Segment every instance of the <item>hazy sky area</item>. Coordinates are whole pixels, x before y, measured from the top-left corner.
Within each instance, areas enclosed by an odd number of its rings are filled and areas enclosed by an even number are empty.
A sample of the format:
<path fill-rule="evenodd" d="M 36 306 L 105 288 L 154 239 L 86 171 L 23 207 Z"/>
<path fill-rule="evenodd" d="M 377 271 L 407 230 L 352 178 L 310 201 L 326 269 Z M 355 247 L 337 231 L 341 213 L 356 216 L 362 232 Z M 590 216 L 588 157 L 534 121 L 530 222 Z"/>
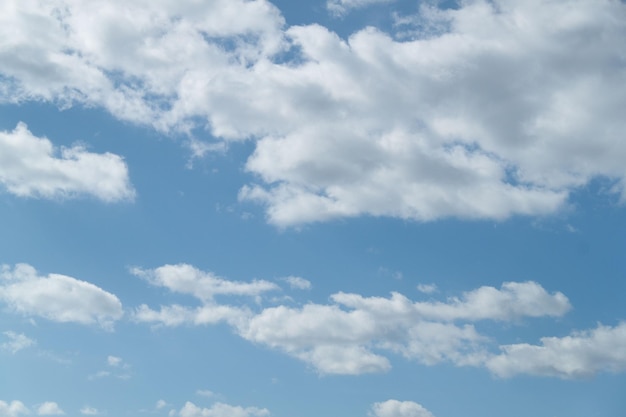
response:
<path fill-rule="evenodd" d="M 626 411 L 626 2 L 619 0 L 279 0 L 1 0 L 0 5 L 0 417 L 49 416 L 180 417 L 624 417 Z"/>

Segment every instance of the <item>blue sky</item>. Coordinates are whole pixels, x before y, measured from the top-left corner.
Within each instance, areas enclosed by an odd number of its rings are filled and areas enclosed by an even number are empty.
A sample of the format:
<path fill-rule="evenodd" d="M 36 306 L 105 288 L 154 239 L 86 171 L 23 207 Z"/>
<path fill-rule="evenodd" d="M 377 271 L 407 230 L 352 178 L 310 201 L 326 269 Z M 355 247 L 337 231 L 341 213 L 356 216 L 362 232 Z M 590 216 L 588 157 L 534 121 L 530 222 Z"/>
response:
<path fill-rule="evenodd" d="M 626 407 L 626 346 L 625 181 L 626 5 L 618 0 L 482 1 L 331 0 L 327 1 L 149 0 L 6 0 L 0 8 L 0 417 L 33 415 L 207 417 L 299 417 L 622 416 Z"/>

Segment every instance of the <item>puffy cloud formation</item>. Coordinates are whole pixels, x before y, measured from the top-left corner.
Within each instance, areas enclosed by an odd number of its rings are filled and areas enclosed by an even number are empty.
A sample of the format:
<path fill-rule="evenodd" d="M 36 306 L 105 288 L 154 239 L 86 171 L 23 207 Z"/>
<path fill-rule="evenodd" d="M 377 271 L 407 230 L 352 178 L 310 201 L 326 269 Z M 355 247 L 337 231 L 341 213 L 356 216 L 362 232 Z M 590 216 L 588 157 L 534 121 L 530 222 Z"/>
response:
<path fill-rule="evenodd" d="M 600 325 L 595 329 L 577 332 L 565 337 L 547 337 L 541 338 L 541 345 L 519 344 L 506 345 L 501 347 L 502 353 L 490 359 L 487 363 L 487 367 L 495 374 L 502 377 L 508 377 L 518 374 L 526 374 L 567 378 L 585 377 L 602 371 L 617 372 L 626 370 L 626 323 L 621 323 L 614 327 Z"/>
<path fill-rule="evenodd" d="M 122 304 L 116 296 L 88 282 L 79 280 L 65 275 L 53 274 L 46 276 L 40 276 L 32 266 L 25 264 L 19 264 L 12 268 L 7 265 L 2 265 L 0 272 L 0 300 L 7 304 L 13 311 L 30 316 L 38 316 L 57 322 L 70 322 L 84 324 L 97 324 L 106 329 L 112 329 L 114 322 L 120 319 L 123 314 Z"/>
<path fill-rule="evenodd" d="M 358 294 L 338 293 L 331 295 L 329 304 L 308 303 L 300 307 L 277 306 L 261 308 L 255 312 L 255 306 L 219 304 L 213 299 L 213 294 L 244 295 L 258 295 L 273 288 L 259 281 L 255 283 L 232 282 L 201 271 L 189 265 L 168 265 L 149 271 L 135 269 L 135 273 L 153 284 L 193 296 L 202 301 L 202 305 L 195 307 L 176 305 L 161 306 L 158 312 L 143 304 L 135 310 L 133 317 L 136 321 L 168 326 L 228 323 L 238 335 L 249 341 L 277 349 L 305 362 L 322 374 L 358 374 L 388 371 L 391 367 L 387 354 L 396 353 L 429 366 L 445 361 L 461 366 L 481 366 L 493 356 L 487 349 L 488 338 L 476 331 L 473 323 L 480 320 L 517 321 L 527 317 L 562 316 L 571 308 L 569 301 L 561 292 L 549 293 L 536 282 L 505 282 L 500 289 L 486 286 L 468 292 L 459 298 L 451 298 L 445 301 L 413 301 L 398 293 L 392 293 L 390 297 L 364 297 Z"/>
<path fill-rule="evenodd" d="M 262 417 L 267 416 L 270 414 L 268 410 L 254 407 L 249 407 L 245 408 L 240 406 L 234 406 L 222 403 L 216 403 L 209 408 L 201 408 L 190 402 L 187 402 L 179 412 L 180 417 Z"/>
<path fill-rule="evenodd" d="M 40 415 L 62 415 L 66 413 L 59 407 L 59 405 L 55 402 L 45 402 L 39 406 L 37 410 L 37 414 Z"/>
<path fill-rule="evenodd" d="M 0 183 L 11 193 L 21 197 L 66 198 L 82 195 L 91 195 L 108 203 L 133 198 L 135 193 L 130 183 L 126 164 L 120 156 L 110 153 L 98 154 L 89 152 L 80 146 L 58 149 L 45 137 L 37 137 L 32 134 L 24 123 L 19 123 L 13 131 L 0 131 Z"/>
<path fill-rule="evenodd" d="M 14 354 L 21 350 L 25 349 L 32 346 L 36 344 L 34 340 L 29 338 L 25 335 L 16 333 L 12 331 L 7 331 L 2 333 L 9 338 L 9 341 L 4 343 L 0 344 L 0 348 L 1 348 Z"/>
<path fill-rule="evenodd" d="M 21 415 L 25 415 L 30 413 L 27 407 L 20 401 L 11 401 L 10 403 L 0 400 L 0 416 L 5 417 L 18 417 Z"/>
<path fill-rule="evenodd" d="M 282 227 L 337 218 L 370 215 L 426 221 L 449 217 L 472 219 L 504 219 L 513 215 L 545 215 L 564 207 L 571 192 L 599 176 L 613 180 L 613 190 L 623 201 L 626 151 L 622 138 L 626 125 L 620 109 L 626 107 L 626 75 L 622 44 L 626 34 L 626 4 L 613 0 L 569 0 L 557 1 L 469 0 L 450 10 L 423 3 L 416 15 L 398 17 L 397 33 L 388 34 L 373 28 L 362 29 L 345 39 L 318 25 L 287 27 L 278 10 L 265 0 L 161 1 L 131 0 L 60 0 L 43 5 L 35 0 L 7 0 L 0 7 L 0 101 L 46 100 L 64 105 L 77 103 L 104 108 L 118 118 L 152 126 L 161 131 L 184 131 L 205 126 L 218 141 L 253 140 L 256 147 L 245 166 L 258 180 L 241 188 L 240 199 L 265 205 L 269 222 Z M 329 7 L 352 8 L 375 0 L 330 0 Z"/>
<path fill-rule="evenodd" d="M 391 399 L 386 401 L 373 404 L 372 406 L 370 415 L 373 417 L 435 417 L 429 411 L 419 404 L 411 401 L 400 401 Z"/>

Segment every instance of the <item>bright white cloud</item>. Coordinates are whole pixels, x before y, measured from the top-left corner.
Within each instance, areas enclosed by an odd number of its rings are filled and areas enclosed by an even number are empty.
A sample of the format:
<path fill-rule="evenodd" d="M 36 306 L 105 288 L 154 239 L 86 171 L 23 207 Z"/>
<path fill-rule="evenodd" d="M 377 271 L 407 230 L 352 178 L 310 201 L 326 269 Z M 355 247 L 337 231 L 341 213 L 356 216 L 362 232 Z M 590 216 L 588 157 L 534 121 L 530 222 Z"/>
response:
<path fill-rule="evenodd" d="M 106 329 L 112 329 L 114 322 L 120 319 L 123 314 L 122 304 L 117 297 L 88 282 L 75 279 L 71 277 L 57 274 L 50 274 L 46 276 L 40 276 L 32 266 L 25 264 L 18 264 L 13 268 L 7 265 L 2 266 L 0 272 L 0 300 L 7 304 L 13 311 L 29 316 L 37 316 L 59 322 L 71 322 L 83 324 L 98 324 Z"/>
<path fill-rule="evenodd" d="M 11 401 L 10 403 L 0 400 L 0 417 L 18 417 L 22 415 L 26 415 L 30 413 L 27 407 L 20 401 Z"/>
<path fill-rule="evenodd" d="M 267 416 L 270 414 L 268 410 L 263 408 L 234 406 L 222 403 L 216 403 L 209 408 L 201 408 L 190 402 L 187 402 L 179 412 L 180 417 L 260 417 Z"/>
<path fill-rule="evenodd" d="M 158 400 L 155 406 L 156 409 L 159 410 L 165 408 L 168 404 L 165 400 L 159 399 L 161 400 Z"/>
<path fill-rule="evenodd" d="M 256 147 L 245 166 L 258 180 L 240 189 L 240 199 L 265 205 L 269 222 L 284 227 L 337 218 L 369 215 L 428 221 L 448 217 L 471 219 L 504 219 L 514 215 L 545 215 L 565 207 L 569 193 L 600 175 L 615 181 L 614 192 L 624 200 L 626 146 L 619 140 L 626 124 L 619 109 L 626 107 L 626 78 L 621 46 L 626 35 L 626 4 L 610 0 L 518 1 L 471 0 L 446 11 L 423 5 L 418 16 L 404 18 L 403 33 L 410 38 L 402 41 L 370 27 L 343 39 L 319 25 L 284 28 L 284 18 L 269 2 L 236 0 L 147 2 L 142 0 L 60 0 L 44 7 L 34 0 L 9 0 L 0 5 L 0 73 L 4 75 L 1 91 L 5 101 L 44 100 L 69 104 L 78 103 L 103 107 L 119 118 L 153 126 L 161 131 L 184 131 L 206 126 L 221 141 L 253 139 Z M 329 6 L 348 8 L 375 2 L 370 0 L 331 0 Z M 284 62 L 285 51 L 292 51 L 295 60 Z"/>
<path fill-rule="evenodd" d="M 573 378 L 586 377 L 599 372 L 620 372 L 626 370 L 626 323 L 621 323 L 614 327 L 600 325 L 595 329 L 573 333 L 564 337 L 547 337 L 541 338 L 541 345 L 531 345 L 526 343 L 501 346 L 502 353 L 490 359 L 486 365 L 494 374 L 503 377 L 510 377 L 517 374 L 527 374 L 545 376 L 553 376 L 563 378 Z"/>
<path fill-rule="evenodd" d="M 104 201 L 111 202 L 134 198 L 134 191 L 130 183 L 126 164 L 120 156 L 110 153 L 98 154 L 89 152 L 81 146 L 58 149 L 45 137 L 36 137 L 30 132 L 25 124 L 20 122 L 12 132 L 0 131 L 0 183 L 11 193 L 21 197 L 66 198 L 82 195 L 91 195 Z"/>
<path fill-rule="evenodd" d="M 35 340 L 29 338 L 25 335 L 16 333 L 12 331 L 7 331 L 2 333 L 9 338 L 9 341 L 4 343 L 0 344 L 0 349 L 8 351 L 14 354 L 21 350 L 25 349 L 32 346 L 36 344 Z"/>
<path fill-rule="evenodd" d="M 312 286 L 311 282 L 301 277 L 294 276 L 290 276 L 283 279 L 289 284 L 291 288 L 296 289 L 304 290 L 308 290 L 312 288 Z"/>
<path fill-rule="evenodd" d="M 279 288 L 276 284 L 262 280 L 257 280 L 250 282 L 240 282 L 227 280 L 217 276 L 210 272 L 204 272 L 190 265 L 184 264 L 178 264 L 176 265 L 165 265 L 153 270 L 145 270 L 138 268 L 134 268 L 130 271 L 135 275 L 144 278 L 153 285 L 160 286 L 167 288 L 171 291 L 191 295 L 205 302 L 212 300 L 217 295 L 252 296 L 258 296 L 265 292 L 276 290 Z"/>
<path fill-rule="evenodd" d="M 370 416 L 374 417 L 434 417 L 433 414 L 421 405 L 411 401 L 400 401 L 391 399 L 383 402 L 379 402 L 372 405 Z"/>
<path fill-rule="evenodd" d="M 45 402 L 39 406 L 37 410 L 37 414 L 40 415 L 64 415 L 65 413 L 59 406 L 56 402 Z"/>

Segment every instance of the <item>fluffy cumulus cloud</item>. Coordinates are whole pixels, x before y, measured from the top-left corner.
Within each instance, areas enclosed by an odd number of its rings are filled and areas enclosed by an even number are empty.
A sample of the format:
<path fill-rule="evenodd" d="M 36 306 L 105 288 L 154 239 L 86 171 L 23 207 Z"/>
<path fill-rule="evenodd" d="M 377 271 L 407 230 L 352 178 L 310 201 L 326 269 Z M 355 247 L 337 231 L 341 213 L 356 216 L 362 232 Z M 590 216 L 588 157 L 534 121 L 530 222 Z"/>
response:
<path fill-rule="evenodd" d="M 308 290 L 312 288 L 312 283 L 304 278 L 296 276 L 290 276 L 284 278 L 284 281 L 286 281 L 292 289 Z"/>
<path fill-rule="evenodd" d="M 474 322 L 484 320 L 516 322 L 529 317 L 562 316 L 570 309 L 569 300 L 561 292 L 550 293 L 535 282 L 505 283 L 499 288 L 485 286 L 444 301 L 413 301 L 398 293 L 393 293 L 388 297 L 365 297 L 358 294 L 336 293 L 330 296 L 331 304 L 309 303 L 299 307 L 284 306 L 264 307 L 259 303 L 231 305 L 217 303 L 212 295 L 257 295 L 274 288 L 261 282 L 252 283 L 232 282 L 201 271 L 190 265 L 169 265 L 149 271 L 135 269 L 135 273 L 153 284 L 165 287 L 172 291 L 193 295 L 203 302 L 200 306 L 167 305 L 155 310 L 144 304 L 136 308 L 133 316 L 136 321 L 168 326 L 228 323 L 236 334 L 249 341 L 276 349 L 305 362 L 322 374 L 356 374 L 384 372 L 392 368 L 388 354 L 394 353 L 427 365 L 448 362 L 461 366 L 482 366 L 494 356 L 488 349 L 489 339 L 475 329 Z"/>
<path fill-rule="evenodd" d="M 115 321 L 119 320 L 123 314 L 122 304 L 116 296 L 88 282 L 76 279 L 65 275 L 53 274 L 41 277 L 32 266 L 25 264 L 19 264 L 12 268 L 7 265 L 3 265 L 0 270 L 0 299 L 13 311 L 29 316 L 37 316 L 58 322 L 70 322 L 90 325 L 97 324 L 106 329 L 111 329 Z"/>
<path fill-rule="evenodd" d="M 501 346 L 502 353 L 490 359 L 487 363 L 488 368 L 495 374 L 502 377 L 508 377 L 518 374 L 526 374 L 567 378 L 586 377 L 602 371 L 617 372 L 626 370 L 626 323 L 621 323 L 614 327 L 600 325 L 596 328 L 591 330 L 575 332 L 568 336 L 562 337 L 542 337 L 540 345 L 522 344 L 516 344 Z"/>
<path fill-rule="evenodd" d="M 400 16 L 396 34 L 366 27 L 345 39 L 318 25 L 287 27 L 278 10 L 265 0 L 162 1 L 130 0 L 60 0 L 42 5 L 37 0 L 8 0 L 0 8 L 0 101 L 45 100 L 63 105 L 82 104 L 104 108 L 117 117 L 166 131 L 189 131 L 194 127 L 206 127 L 217 141 L 253 140 L 256 146 L 245 167 L 257 180 L 240 188 L 239 199 L 264 205 L 269 222 L 284 227 L 343 217 L 369 215 L 428 221 L 441 218 L 504 219 L 513 215 L 545 215 L 565 207 L 570 193 L 599 175 L 612 181 L 614 193 L 625 201 L 626 147 L 621 139 L 626 127 L 620 109 L 626 107 L 626 67 L 622 45 L 626 32 L 626 4 L 613 0 L 573 0 L 553 1 L 469 0 L 450 10 L 424 4 L 415 16 Z M 375 0 L 330 0 L 329 7 L 347 9 L 370 4 Z"/>
<path fill-rule="evenodd" d="M 419 404 L 411 401 L 400 401 L 391 399 L 386 401 L 373 404 L 371 408 L 370 416 L 375 417 L 434 417 L 432 413 Z"/>
<path fill-rule="evenodd" d="M 263 408 L 234 406 L 222 403 L 216 403 L 209 408 L 201 408 L 190 402 L 187 402 L 179 412 L 180 417 L 262 417 L 267 416 L 270 414 L 268 410 Z"/>
<path fill-rule="evenodd" d="M 66 413 L 59 407 L 59 405 L 55 402 L 44 402 L 44 403 L 40 405 L 37 409 L 37 414 L 40 415 L 62 415 Z"/>
<path fill-rule="evenodd" d="M 25 415 L 30 413 L 29 409 L 20 401 L 11 401 L 10 403 L 0 400 L 0 416 L 5 417 L 18 417 L 22 415 Z"/>
<path fill-rule="evenodd" d="M 10 352 L 14 354 L 22 350 L 32 346 L 36 344 L 36 341 L 30 338 L 23 334 L 19 334 L 12 331 L 7 331 L 2 333 L 10 340 L 1 344 L 0 345 L 1 349 Z"/>
<path fill-rule="evenodd" d="M 58 149 L 45 137 L 37 137 L 30 132 L 24 123 L 19 123 L 13 131 L 0 131 L 0 184 L 9 192 L 21 197 L 66 198 L 82 195 L 90 195 L 107 202 L 111 202 L 134 198 L 134 191 L 129 181 L 128 168 L 121 157 L 110 153 L 98 154 L 90 152 L 80 146 Z"/>

